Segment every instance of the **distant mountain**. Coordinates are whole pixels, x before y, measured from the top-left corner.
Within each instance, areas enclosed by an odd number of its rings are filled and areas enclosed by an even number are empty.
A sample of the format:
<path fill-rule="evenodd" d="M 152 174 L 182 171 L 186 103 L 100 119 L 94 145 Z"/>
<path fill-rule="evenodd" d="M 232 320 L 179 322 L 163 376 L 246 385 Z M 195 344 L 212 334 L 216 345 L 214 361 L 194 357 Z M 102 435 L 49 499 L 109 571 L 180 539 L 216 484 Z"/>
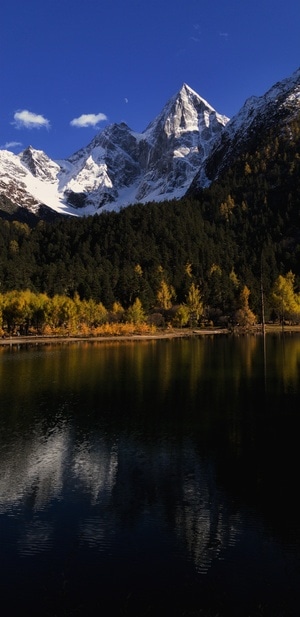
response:
<path fill-rule="evenodd" d="M 229 121 L 213 144 L 210 152 L 195 177 L 191 187 L 192 191 L 196 188 L 202 188 L 209 185 L 218 178 L 221 173 L 228 169 L 240 155 L 262 145 L 267 133 L 272 128 L 279 135 L 283 126 L 292 121 L 300 111 L 300 68 L 288 78 L 277 83 L 262 96 L 258 97 L 253 96 L 249 98 L 239 112 Z"/>
<path fill-rule="evenodd" d="M 156 119 L 152 121 L 143 133 L 135 133 L 125 123 L 109 125 L 86 146 L 65 160 L 53 161 L 42 151 L 35 150 L 31 146 L 18 155 L 5 151 L 0 151 L 0 195 L 8 197 L 13 203 L 26 208 L 39 216 L 41 204 L 60 213 L 79 216 L 96 213 L 101 209 L 118 210 L 123 206 L 139 202 L 160 201 L 183 196 L 207 155 L 213 142 L 228 122 L 228 118 L 217 113 L 210 105 L 188 86 L 184 84 L 178 93 L 170 99 Z"/>
<path fill-rule="evenodd" d="M 300 111 L 300 68 L 288 78 L 276 84 L 263 96 L 249 98 L 241 109 L 231 120 L 215 111 L 208 103 L 186 84 L 167 103 L 161 112 L 142 133 L 136 133 L 124 123 L 107 126 L 86 146 L 64 160 L 53 161 L 44 152 L 28 147 L 19 156 L 0 149 L 0 212 L 4 217 L 20 216 L 20 209 L 26 209 L 28 215 L 49 220 L 62 214 L 81 216 L 91 215 L 107 210 L 116 210 L 134 203 L 159 202 L 174 199 L 179 199 L 211 185 L 241 154 L 262 144 L 268 131 L 272 128 L 279 134 L 283 125 L 287 125 Z"/>

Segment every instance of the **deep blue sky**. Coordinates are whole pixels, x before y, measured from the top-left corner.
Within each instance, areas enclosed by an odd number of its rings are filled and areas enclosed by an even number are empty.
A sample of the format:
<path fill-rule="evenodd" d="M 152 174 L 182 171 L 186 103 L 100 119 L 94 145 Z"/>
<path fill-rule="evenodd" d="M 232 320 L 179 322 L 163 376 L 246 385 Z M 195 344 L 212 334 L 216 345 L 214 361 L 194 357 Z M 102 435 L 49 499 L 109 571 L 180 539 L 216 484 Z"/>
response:
<path fill-rule="evenodd" d="M 171 96 L 177 92 L 185 82 L 222 114 L 232 117 L 250 95 L 263 95 L 274 83 L 291 75 L 300 65 L 300 0 L 216 0 L 212 1 L 196 0 L 1 0 L 0 19 L 0 145 L 17 153 L 29 145 L 43 150 L 53 159 L 65 158 L 89 143 L 96 133 L 109 123 L 125 121 L 134 131 L 142 132 L 161 110 Z"/>

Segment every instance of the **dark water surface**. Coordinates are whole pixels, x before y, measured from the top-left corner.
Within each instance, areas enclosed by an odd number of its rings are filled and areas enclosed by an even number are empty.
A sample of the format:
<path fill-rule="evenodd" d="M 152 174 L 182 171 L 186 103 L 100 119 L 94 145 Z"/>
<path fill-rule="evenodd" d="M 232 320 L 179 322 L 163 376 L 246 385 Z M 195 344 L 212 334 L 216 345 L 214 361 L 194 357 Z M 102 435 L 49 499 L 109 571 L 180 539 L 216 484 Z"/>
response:
<path fill-rule="evenodd" d="M 0 577 L 2 615 L 53 617 L 70 615 L 88 617 L 96 615 L 234 617 L 296 617 L 300 614 L 299 517 L 300 336 L 287 334 L 283 336 L 216 337 L 137 342 L 87 343 L 41 346 L 0 348 Z"/>

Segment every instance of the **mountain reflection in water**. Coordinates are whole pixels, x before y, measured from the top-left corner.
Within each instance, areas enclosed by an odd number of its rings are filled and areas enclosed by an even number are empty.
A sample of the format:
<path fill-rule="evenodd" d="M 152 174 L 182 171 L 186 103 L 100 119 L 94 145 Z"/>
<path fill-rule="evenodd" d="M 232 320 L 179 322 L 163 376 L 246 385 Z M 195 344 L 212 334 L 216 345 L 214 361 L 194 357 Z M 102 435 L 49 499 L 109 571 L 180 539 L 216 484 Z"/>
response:
<path fill-rule="evenodd" d="M 300 367 L 300 337 L 253 337 L 88 344 L 0 350 L 0 383 L 1 403 L 0 460 L 1 582 L 12 615 L 93 615 L 110 603 L 111 610 L 120 615 L 202 615 L 292 617 L 299 612 L 299 509 L 297 497 L 297 431 L 299 419 Z"/>

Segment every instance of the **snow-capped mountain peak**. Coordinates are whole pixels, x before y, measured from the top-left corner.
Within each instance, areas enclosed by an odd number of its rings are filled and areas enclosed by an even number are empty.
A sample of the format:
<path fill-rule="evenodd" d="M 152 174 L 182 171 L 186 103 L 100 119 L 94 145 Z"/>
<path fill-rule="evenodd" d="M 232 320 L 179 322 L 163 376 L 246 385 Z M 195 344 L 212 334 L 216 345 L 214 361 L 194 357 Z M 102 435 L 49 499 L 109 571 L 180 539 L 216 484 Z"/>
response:
<path fill-rule="evenodd" d="M 299 112 L 300 102 L 300 68 L 291 77 L 277 83 L 264 96 L 248 98 L 238 114 L 230 120 L 216 111 L 210 104 L 185 83 L 163 108 L 142 133 L 135 132 L 124 123 L 108 125 L 92 141 L 67 159 L 53 161 L 45 153 L 30 146 L 18 155 L 0 149 L 0 192 L 18 205 L 36 212 L 42 204 L 59 213 L 81 216 L 92 214 L 105 210 L 116 210 L 131 204 L 182 198 L 191 187 L 203 187 L 211 183 L 226 166 L 267 126 L 281 122 Z"/>
<path fill-rule="evenodd" d="M 59 165 L 50 159 L 44 152 L 40 150 L 35 150 L 32 146 L 28 146 L 19 156 L 20 160 L 23 165 L 30 171 L 33 176 L 47 181 L 54 182 L 57 174 L 59 170 Z"/>
<path fill-rule="evenodd" d="M 244 150 L 249 148 L 253 139 L 257 141 L 266 129 L 279 126 L 290 120 L 300 112 L 300 68 L 289 77 L 273 85 L 263 96 L 252 96 L 247 99 L 240 110 L 226 125 L 214 143 L 209 155 L 193 180 L 192 188 L 206 186 L 216 179 L 221 172 Z"/>
<path fill-rule="evenodd" d="M 208 127 L 212 122 L 217 121 L 217 126 L 221 125 L 224 126 L 230 119 L 217 113 L 209 103 L 202 98 L 193 90 L 188 85 L 184 83 L 179 92 L 170 99 L 159 115 L 148 126 L 145 132 L 148 135 L 162 128 L 168 137 L 173 136 L 177 138 L 188 132 L 198 132 L 203 127 Z"/>
<path fill-rule="evenodd" d="M 18 156 L 2 151 L 0 162 L 1 191 L 20 204 L 35 210 L 40 202 L 59 212 L 81 216 L 98 212 L 101 208 L 107 210 L 117 210 L 121 207 L 137 202 L 158 201 L 181 197 L 186 191 L 207 154 L 214 140 L 228 122 L 228 118 L 219 114 L 188 85 L 184 83 L 180 90 L 169 100 L 160 113 L 142 133 L 135 132 L 124 123 L 108 125 L 90 143 L 65 160 L 51 161 L 44 152 L 28 147 Z M 7 178 L 7 166 L 14 170 L 9 182 L 10 190 L 8 195 L 8 184 L 4 179 L 4 167 Z M 12 191 L 12 185 L 19 188 Z"/>
<path fill-rule="evenodd" d="M 255 96 L 249 97 L 245 102 L 239 113 L 234 116 L 228 124 L 227 129 L 228 132 L 235 131 L 242 126 L 246 128 L 250 125 L 253 120 L 253 118 L 262 112 L 266 115 L 267 113 L 271 116 L 274 110 L 277 114 L 278 107 L 284 109 L 288 104 L 289 100 L 294 102 L 298 101 L 300 106 L 300 68 L 292 74 L 292 76 L 277 83 L 273 86 L 263 95 L 259 97 Z"/>

